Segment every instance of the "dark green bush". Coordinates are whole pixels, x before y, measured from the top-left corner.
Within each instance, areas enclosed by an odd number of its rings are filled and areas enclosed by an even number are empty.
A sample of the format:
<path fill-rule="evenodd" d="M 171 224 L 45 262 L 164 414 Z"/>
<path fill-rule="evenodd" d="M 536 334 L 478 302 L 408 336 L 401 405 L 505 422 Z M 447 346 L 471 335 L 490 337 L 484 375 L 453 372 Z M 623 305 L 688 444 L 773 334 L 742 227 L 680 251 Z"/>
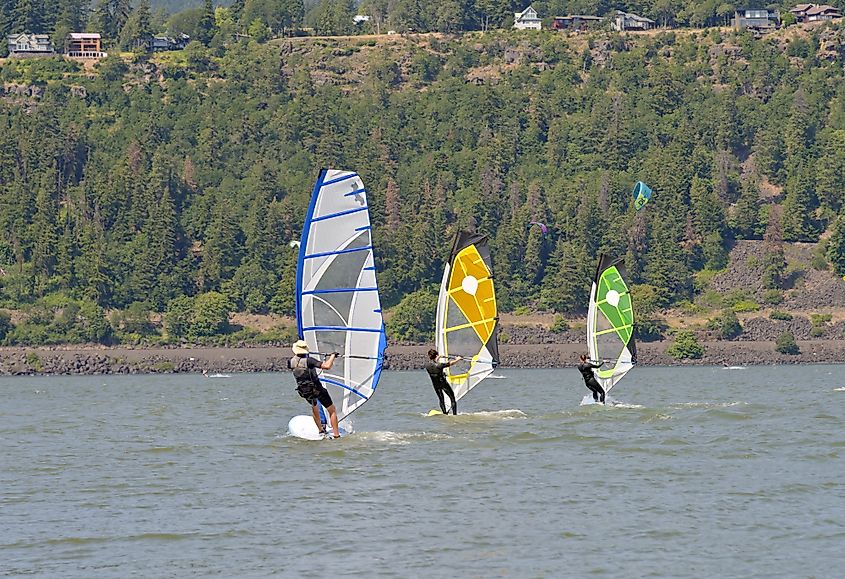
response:
<path fill-rule="evenodd" d="M 763 301 L 768 304 L 775 305 L 779 304 L 783 302 L 783 295 L 781 291 L 776 289 L 769 289 L 764 292 L 763 297 Z"/>
<path fill-rule="evenodd" d="M 704 347 L 698 341 L 695 335 L 692 331 L 678 331 L 675 336 L 675 340 L 667 349 L 667 354 L 676 360 L 687 359 L 700 359 L 704 354 Z"/>
<path fill-rule="evenodd" d="M 791 314 L 777 310 L 773 310 L 769 315 L 769 318 L 775 320 L 790 321 L 794 318 Z"/>
<path fill-rule="evenodd" d="M 800 350 L 792 333 L 790 332 L 785 332 L 778 337 L 776 341 L 776 351 L 783 354 L 794 355 L 800 354 Z"/>
<path fill-rule="evenodd" d="M 569 327 L 562 315 L 557 314 L 550 328 L 551 333 L 561 333 L 567 331 Z"/>
<path fill-rule="evenodd" d="M 392 339 L 416 342 L 431 342 L 434 336 L 436 311 L 437 307 L 437 295 L 427 289 L 423 289 L 406 295 L 396 307 L 387 325 L 387 329 Z"/>
<path fill-rule="evenodd" d="M 712 319 L 708 325 L 710 329 L 716 330 L 720 338 L 726 340 L 734 339 L 742 333 L 743 329 L 733 309 L 725 308 L 717 318 Z"/>

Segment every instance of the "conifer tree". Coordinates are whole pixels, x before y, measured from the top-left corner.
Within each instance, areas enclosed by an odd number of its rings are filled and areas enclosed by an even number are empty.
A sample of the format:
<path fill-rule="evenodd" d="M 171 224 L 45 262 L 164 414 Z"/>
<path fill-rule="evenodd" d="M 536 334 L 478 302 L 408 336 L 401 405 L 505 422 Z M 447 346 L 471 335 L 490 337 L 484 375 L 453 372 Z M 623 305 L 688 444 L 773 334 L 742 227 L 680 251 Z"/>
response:
<path fill-rule="evenodd" d="M 57 205 L 55 195 L 57 172 L 54 166 L 42 173 L 37 192 L 35 204 L 35 214 L 33 218 L 33 230 L 34 240 L 32 257 L 33 265 L 33 273 L 37 280 L 36 285 L 42 290 L 38 293 L 42 295 L 49 279 L 52 275 L 56 265 L 57 233 L 56 229 L 57 213 Z"/>
<path fill-rule="evenodd" d="M 50 28 L 50 21 L 42 0 L 17 0 L 11 11 L 10 24 L 9 28 L 11 32 L 24 32 L 30 34 L 36 33 L 40 34 L 47 33 Z"/>
<path fill-rule="evenodd" d="M 749 239 L 753 238 L 757 235 L 757 229 L 759 221 L 759 211 L 760 205 L 758 185 L 755 180 L 748 178 L 742 182 L 740 195 L 731 219 L 731 226 L 736 237 L 740 239 Z"/>
<path fill-rule="evenodd" d="M 139 0 L 137 5 L 128 18 L 120 33 L 120 45 L 125 50 L 132 50 L 142 48 L 147 41 L 152 37 L 151 20 L 151 12 L 149 0 Z"/>
<path fill-rule="evenodd" d="M 215 34 L 215 15 L 212 0 L 204 0 L 203 9 L 201 17 L 198 26 L 198 35 L 197 40 L 207 46 Z"/>
<path fill-rule="evenodd" d="M 592 281 L 589 274 L 591 260 L 580 243 L 572 241 L 559 242 L 550 259 L 548 271 L 542 284 L 540 306 L 562 313 L 572 313 L 585 311 L 588 304 L 590 285 Z"/>
<path fill-rule="evenodd" d="M 827 257 L 837 275 L 845 275 L 845 217 L 841 213 L 835 221 L 833 226 L 831 235 L 828 242 Z"/>
<path fill-rule="evenodd" d="M 814 241 L 817 234 L 812 218 L 812 213 L 814 209 L 814 184 L 812 174 L 806 166 L 802 165 L 797 169 L 795 174 L 787 184 L 787 194 L 783 204 L 782 222 L 783 240 L 788 241 Z"/>
<path fill-rule="evenodd" d="M 771 206 L 769 214 L 769 222 L 764 237 L 765 245 L 763 286 L 768 289 L 777 289 L 781 287 L 784 272 L 787 267 L 783 245 L 783 233 L 781 227 L 782 218 L 781 213 L 782 208 L 778 206 Z"/>

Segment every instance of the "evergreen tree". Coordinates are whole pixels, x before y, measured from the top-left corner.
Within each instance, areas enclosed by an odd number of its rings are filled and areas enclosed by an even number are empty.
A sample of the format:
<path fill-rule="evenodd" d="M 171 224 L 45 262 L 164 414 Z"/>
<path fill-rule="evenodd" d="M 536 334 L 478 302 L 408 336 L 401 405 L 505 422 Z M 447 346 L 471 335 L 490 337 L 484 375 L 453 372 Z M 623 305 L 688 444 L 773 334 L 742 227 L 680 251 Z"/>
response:
<path fill-rule="evenodd" d="M 94 31 L 98 32 L 106 39 L 117 38 L 117 27 L 111 9 L 111 0 L 97 0 L 89 17 L 89 28 Z"/>
<path fill-rule="evenodd" d="M 58 3 L 59 9 L 56 24 L 57 30 L 60 26 L 66 29 L 70 32 L 78 32 L 83 30 L 86 22 L 90 3 L 86 0 L 60 0 Z M 54 43 L 61 40 L 56 33 L 54 35 Z"/>
<path fill-rule="evenodd" d="M 735 207 L 731 221 L 731 226 L 735 236 L 741 239 L 750 239 L 756 237 L 759 220 L 760 202 L 758 185 L 754 180 L 749 178 L 742 182 L 740 197 Z"/>
<path fill-rule="evenodd" d="M 215 15 L 212 0 L 204 0 L 203 8 L 197 31 L 198 34 L 196 39 L 204 45 L 208 45 L 215 33 Z"/>
<path fill-rule="evenodd" d="M 726 221 L 722 205 L 711 187 L 702 179 L 698 177 L 693 177 L 690 193 L 690 200 L 692 215 L 692 220 L 696 235 L 701 239 L 712 233 L 722 234 L 726 227 Z"/>
<path fill-rule="evenodd" d="M 231 278 L 237 267 L 241 250 L 241 233 L 236 223 L 235 217 L 227 203 L 221 203 L 216 210 L 209 228 L 209 235 L 203 247 L 202 260 L 199 270 L 199 286 L 208 290 L 215 290 L 220 288 L 223 281 Z"/>
<path fill-rule="evenodd" d="M 841 215 L 835 220 L 829 240 L 827 248 L 827 257 L 837 275 L 845 276 L 845 217 Z"/>
<path fill-rule="evenodd" d="M 781 213 L 781 208 L 777 206 L 772 206 L 769 213 L 769 221 L 764 238 L 766 252 L 764 256 L 764 261 L 763 286 L 768 289 L 778 289 L 782 286 L 783 277 L 786 267 L 786 261 L 783 246 L 783 233 L 781 227 L 782 218 Z"/>
<path fill-rule="evenodd" d="M 657 220 L 653 225 L 649 254 L 644 273 L 644 280 L 651 285 L 666 289 L 668 298 L 672 301 L 688 298 L 692 289 L 690 275 L 682 250 L 670 227 Z"/>
<path fill-rule="evenodd" d="M 11 11 L 9 31 L 14 33 L 19 32 L 44 34 L 48 32 L 50 28 L 49 16 L 45 9 L 44 3 L 40 0 L 16 0 Z"/>
<path fill-rule="evenodd" d="M 120 46 L 125 50 L 133 50 L 143 48 L 146 42 L 152 37 L 151 20 L 151 12 L 149 0 L 139 0 L 137 5 L 130 15 L 120 33 Z"/>
<path fill-rule="evenodd" d="M 540 305 L 545 308 L 564 313 L 573 313 L 586 311 L 588 305 L 590 285 L 592 281 L 589 271 L 590 259 L 582 245 L 576 242 L 569 241 L 559 243 L 551 258 L 547 274 L 542 285 Z"/>
<path fill-rule="evenodd" d="M 812 218 L 815 205 L 814 200 L 814 185 L 811 172 L 806 166 L 801 166 L 787 184 L 787 194 L 783 204 L 782 223 L 783 239 L 787 241 L 815 241 L 815 237 L 818 233 Z"/>
<path fill-rule="evenodd" d="M 54 166 L 51 170 L 45 171 L 41 179 L 36 197 L 35 207 L 36 211 L 33 220 L 33 230 L 34 242 L 32 255 L 33 269 L 39 294 L 42 295 L 52 274 L 56 265 L 57 253 L 56 255 L 58 237 L 56 229 L 57 213 L 57 205 L 55 197 L 55 190 L 57 174 Z"/>
<path fill-rule="evenodd" d="M 816 191 L 820 205 L 830 215 L 836 214 L 843 205 L 845 198 L 845 130 L 835 130 L 829 135 L 823 154 L 816 163 Z"/>

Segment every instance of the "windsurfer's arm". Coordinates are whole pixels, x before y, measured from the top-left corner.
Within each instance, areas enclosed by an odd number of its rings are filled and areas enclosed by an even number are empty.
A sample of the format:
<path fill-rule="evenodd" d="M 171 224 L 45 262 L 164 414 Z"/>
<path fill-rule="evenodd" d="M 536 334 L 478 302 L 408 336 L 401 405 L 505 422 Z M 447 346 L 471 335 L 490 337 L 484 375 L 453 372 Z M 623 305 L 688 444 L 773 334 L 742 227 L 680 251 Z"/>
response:
<path fill-rule="evenodd" d="M 320 364 L 320 368 L 325 370 L 332 369 L 333 363 L 336 358 L 338 354 L 336 353 L 331 353 L 327 359 Z"/>
<path fill-rule="evenodd" d="M 452 366 L 463 360 L 463 357 L 459 356 L 458 357 L 448 363 L 448 366 Z"/>

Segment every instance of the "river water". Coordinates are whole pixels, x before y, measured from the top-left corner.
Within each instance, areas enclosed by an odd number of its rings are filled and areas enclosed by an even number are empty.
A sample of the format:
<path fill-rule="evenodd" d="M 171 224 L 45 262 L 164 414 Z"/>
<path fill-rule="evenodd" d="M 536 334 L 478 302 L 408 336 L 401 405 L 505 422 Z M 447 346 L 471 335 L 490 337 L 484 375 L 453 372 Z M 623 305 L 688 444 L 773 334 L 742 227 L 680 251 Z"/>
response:
<path fill-rule="evenodd" d="M 286 436 L 286 420 L 309 409 L 295 393 L 291 375 L 251 374 L 212 379 L 191 375 L 0 378 L 0 575 L 46 577 L 262 577 L 266 576 L 465 577 L 835 577 L 845 570 L 845 366 L 789 367 L 719 368 L 636 368 L 612 393 L 623 404 L 613 407 L 579 406 L 586 391 L 576 370 L 500 370 L 505 379 L 489 379 L 459 403 L 459 417 L 424 417 L 437 402 L 425 372 L 386 372 L 375 397 L 355 415 L 355 434 L 337 441 L 308 442 Z"/>

